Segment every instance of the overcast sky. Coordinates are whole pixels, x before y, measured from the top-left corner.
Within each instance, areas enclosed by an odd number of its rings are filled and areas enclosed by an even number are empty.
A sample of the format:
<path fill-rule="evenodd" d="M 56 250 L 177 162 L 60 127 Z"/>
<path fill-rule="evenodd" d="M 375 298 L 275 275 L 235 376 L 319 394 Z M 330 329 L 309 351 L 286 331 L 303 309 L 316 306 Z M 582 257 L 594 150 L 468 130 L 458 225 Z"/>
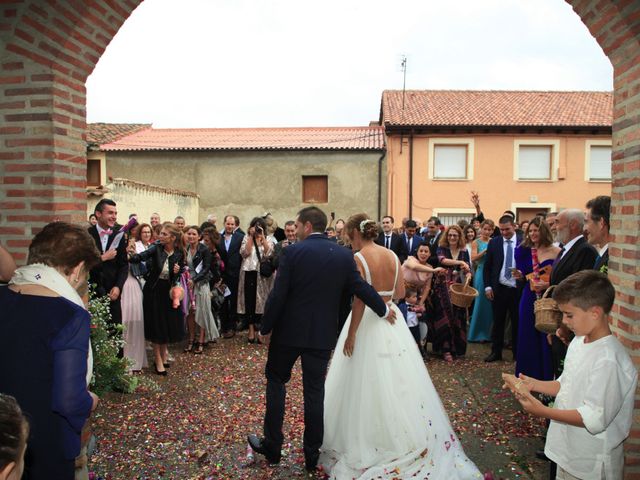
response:
<path fill-rule="evenodd" d="M 378 119 L 382 90 L 403 88 L 403 75 L 399 64 L 404 53 L 408 59 L 406 88 L 415 89 L 613 90 L 613 70 L 610 63 L 583 23 L 565 0 L 322 0 L 145 0 L 125 23 L 107 49 L 87 83 L 87 114 L 89 122 L 153 123 L 155 127 L 257 127 L 365 125 Z"/>

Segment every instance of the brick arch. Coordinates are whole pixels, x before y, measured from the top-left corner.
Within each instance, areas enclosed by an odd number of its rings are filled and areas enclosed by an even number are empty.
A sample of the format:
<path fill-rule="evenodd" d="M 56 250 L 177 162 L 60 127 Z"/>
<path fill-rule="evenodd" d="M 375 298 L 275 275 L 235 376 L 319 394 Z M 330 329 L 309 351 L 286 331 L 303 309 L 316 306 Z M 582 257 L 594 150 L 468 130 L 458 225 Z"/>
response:
<path fill-rule="evenodd" d="M 3 92 L 0 109 L 0 237 L 20 262 L 25 260 L 28 240 L 37 229 L 54 218 L 77 221 L 84 219 L 86 202 L 85 111 L 85 82 L 108 44 L 141 0 L 23 0 L 0 3 L 0 88 Z M 615 242 L 611 248 L 610 275 L 616 285 L 617 301 L 612 323 L 616 333 L 640 366 L 640 246 L 640 179 L 640 7 L 636 0 L 566 0 L 583 21 L 609 58 L 614 68 L 614 86 L 612 224 Z M 640 424 L 637 420 L 627 447 L 627 478 L 640 478 Z"/>

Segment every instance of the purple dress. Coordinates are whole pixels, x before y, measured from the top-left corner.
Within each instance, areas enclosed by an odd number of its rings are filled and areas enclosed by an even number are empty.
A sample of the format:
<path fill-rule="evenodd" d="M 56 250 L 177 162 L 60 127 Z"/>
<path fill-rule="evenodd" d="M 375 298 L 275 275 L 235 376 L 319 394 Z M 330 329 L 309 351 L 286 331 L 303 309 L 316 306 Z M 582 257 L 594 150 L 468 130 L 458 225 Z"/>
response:
<path fill-rule="evenodd" d="M 532 291 L 527 283 L 523 289 L 519 307 L 518 339 L 516 361 L 516 377 L 520 373 L 542 380 L 553 380 L 550 349 L 547 341 L 546 334 L 540 332 L 535 329 L 534 302 L 536 298 L 536 292 Z M 516 266 L 525 276 L 533 272 L 533 264 L 531 248 L 518 246 L 515 251 Z M 549 259 L 539 264 L 540 268 L 553 264 L 553 260 Z"/>

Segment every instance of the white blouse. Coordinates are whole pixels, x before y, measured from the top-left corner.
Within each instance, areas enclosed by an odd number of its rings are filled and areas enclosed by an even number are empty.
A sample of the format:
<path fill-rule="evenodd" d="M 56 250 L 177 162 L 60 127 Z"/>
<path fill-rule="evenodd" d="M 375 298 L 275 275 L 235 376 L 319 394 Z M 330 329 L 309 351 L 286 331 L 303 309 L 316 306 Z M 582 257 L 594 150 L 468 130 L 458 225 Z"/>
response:
<path fill-rule="evenodd" d="M 637 376 L 637 372 L 627 351 L 615 336 L 609 335 L 591 343 L 584 343 L 584 336 L 574 338 L 568 348 L 562 375 L 558 378 L 560 389 L 554 403 L 554 408 L 565 410 L 578 410 L 586 427 L 577 427 L 551 420 L 547 434 L 545 454 L 571 475 L 587 480 L 614 479 L 622 479 L 624 459 L 623 442 L 628 436 L 632 422 Z"/>

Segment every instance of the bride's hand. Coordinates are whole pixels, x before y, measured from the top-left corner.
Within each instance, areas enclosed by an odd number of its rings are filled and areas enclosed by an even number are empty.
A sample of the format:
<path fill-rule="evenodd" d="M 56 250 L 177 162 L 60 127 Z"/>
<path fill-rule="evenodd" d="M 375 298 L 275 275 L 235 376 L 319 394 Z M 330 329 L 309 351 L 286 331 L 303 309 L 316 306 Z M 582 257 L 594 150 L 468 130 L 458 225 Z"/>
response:
<path fill-rule="evenodd" d="M 348 357 L 351 357 L 353 353 L 355 344 L 355 335 L 353 335 L 349 334 L 346 339 L 345 342 L 343 350 L 344 355 Z"/>

